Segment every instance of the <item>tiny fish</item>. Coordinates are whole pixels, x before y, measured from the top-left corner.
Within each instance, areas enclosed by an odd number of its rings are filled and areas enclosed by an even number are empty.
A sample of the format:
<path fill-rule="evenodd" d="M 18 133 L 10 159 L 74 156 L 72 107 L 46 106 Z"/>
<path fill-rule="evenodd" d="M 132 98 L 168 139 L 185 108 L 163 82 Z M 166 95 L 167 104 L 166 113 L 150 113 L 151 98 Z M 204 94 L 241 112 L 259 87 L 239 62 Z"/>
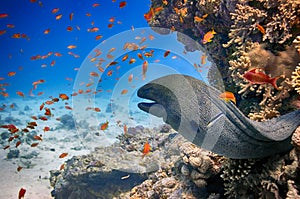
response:
<path fill-rule="evenodd" d="M 100 129 L 102 130 L 106 130 L 108 127 L 109 122 L 108 121 L 106 122 L 101 124 Z"/>
<path fill-rule="evenodd" d="M 31 147 L 35 147 L 38 146 L 39 143 L 35 143 L 31 144 Z"/>
<path fill-rule="evenodd" d="M 204 36 L 202 40 L 202 43 L 205 44 L 212 41 L 212 39 L 216 33 L 213 29 L 212 31 L 207 32 Z"/>
<path fill-rule="evenodd" d="M 17 73 L 15 72 L 10 72 L 9 71 L 8 76 L 13 76 Z"/>
<path fill-rule="evenodd" d="M 270 83 L 274 88 L 278 90 L 277 84 L 276 83 L 279 77 L 276 77 L 272 78 L 265 74 L 265 73 L 257 71 L 260 69 L 258 68 L 253 68 L 255 69 L 251 69 L 244 74 L 243 77 L 250 82 L 254 84 L 265 84 Z"/>
<path fill-rule="evenodd" d="M 257 29 L 264 35 L 265 33 L 266 35 L 266 32 L 264 28 L 259 24 L 256 24 Z"/>
<path fill-rule="evenodd" d="M 125 89 L 121 91 L 122 96 L 123 95 L 128 93 L 128 90 Z"/>
<path fill-rule="evenodd" d="M 122 58 L 122 62 L 123 61 L 127 60 L 128 56 L 128 54 L 127 54 Z"/>
<path fill-rule="evenodd" d="M 151 147 L 149 143 L 147 141 L 144 145 L 143 149 L 143 153 L 142 158 L 146 155 L 151 151 Z"/>
<path fill-rule="evenodd" d="M 219 95 L 219 97 L 227 102 L 232 101 L 235 105 L 236 103 L 236 99 L 233 93 L 231 92 L 226 91 L 222 93 Z"/>
<path fill-rule="evenodd" d="M 148 69 L 148 62 L 149 61 L 145 60 L 142 66 L 142 78 L 144 81 L 146 77 L 146 73 Z"/>
<path fill-rule="evenodd" d="M 24 198 L 26 191 L 26 189 L 22 188 L 19 190 L 18 199 L 20 199 Z"/>
<path fill-rule="evenodd" d="M 132 82 L 133 78 L 133 74 L 130 74 L 128 78 L 128 81 L 129 83 Z"/>
<path fill-rule="evenodd" d="M 125 1 L 123 1 L 119 3 L 119 8 L 124 8 L 126 6 L 127 2 Z"/>
<path fill-rule="evenodd" d="M 53 8 L 51 12 L 52 14 L 56 14 L 59 10 L 59 8 Z"/>
<path fill-rule="evenodd" d="M 63 100 L 68 100 L 70 98 L 65 94 L 59 94 L 59 98 L 61 98 Z"/>
<path fill-rule="evenodd" d="M 16 94 L 22 97 L 25 97 L 24 93 L 20 91 L 17 91 Z"/>
<path fill-rule="evenodd" d="M 19 166 L 18 165 L 17 171 L 20 172 L 21 171 L 23 167 Z"/>
<path fill-rule="evenodd" d="M 59 157 L 59 158 L 63 158 L 67 156 L 69 154 L 67 153 L 62 153 Z"/>
<path fill-rule="evenodd" d="M 34 135 L 33 139 L 34 137 L 34 139 L 39 141 L 43 141 L 43 140 L 40 136 L 36 135 Z"/>
<path fill-rule="evenodd" d="M 55 20 L 60 20 L 61 19 L 63 15 L 61 14 L 57 15 L 55 18 L 57 19 Z"/>
<path fill-rule="evenodd" d="M 124 135 L 127 135 L 128 129 L 127 130 L 127 125 L 125 123 L 123 127 L 124 133 Z"/>
<path fill-rule="evenodd" d="M 164 56 L 165 57 L 166 57 L 170 54 L 170 50 L 166 50 L 168 51 L 165 51 Z"/>
<path fill-rule="evenodd" d="M 21 141 L 18 141 L 16 144 L 16 149 L 21 143 Z"/>
<path fill-rule="evenodd" d="M 49 128 L 51 127 L 45 126 L 43 130 L 45 132 L 49 131 L 51 129 Z"/>

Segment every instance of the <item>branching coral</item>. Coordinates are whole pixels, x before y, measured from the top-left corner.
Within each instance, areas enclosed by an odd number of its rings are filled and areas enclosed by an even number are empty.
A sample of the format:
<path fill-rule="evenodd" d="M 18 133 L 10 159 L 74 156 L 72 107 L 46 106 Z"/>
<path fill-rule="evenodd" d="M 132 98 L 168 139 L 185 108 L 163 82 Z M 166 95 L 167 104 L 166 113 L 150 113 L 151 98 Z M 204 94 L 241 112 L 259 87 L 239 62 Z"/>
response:
<path fill-rule="evenodd" d="M 254 8 L 248 5 L 238 4 L 237 3 L 235 12 L 231 13 L 231 18 L 234 22 L 232 26 L 228 35 L 231 40 L 226 44 L 222 46 L 227 47 L 233 43 L 235 43 L 238 45 L 242 45 L 257 28 L 256 29 L 256 24 L 259 23 L 264 20 L 264 18 L 268 15 L 265 11 Z"/>
<path fill-rule="evenodd" d="M 292 85 L 298 93 L 299 95 L 300 93 L 300 63 L 299 63 L 295 70 L 292 74 Z"/>

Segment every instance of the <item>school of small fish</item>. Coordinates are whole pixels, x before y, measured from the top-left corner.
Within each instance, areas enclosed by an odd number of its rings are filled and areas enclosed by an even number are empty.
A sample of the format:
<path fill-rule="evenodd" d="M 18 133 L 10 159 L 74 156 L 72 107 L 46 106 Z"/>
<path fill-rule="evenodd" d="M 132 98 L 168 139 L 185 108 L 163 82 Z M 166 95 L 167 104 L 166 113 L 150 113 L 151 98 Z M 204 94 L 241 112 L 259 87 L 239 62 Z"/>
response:
<path fill-rule="evenodd" d="M 44 136 L 51 132 L 51 126 L 47 125 L 47 121 L 54 119 L 59 121 L 61 119 L 55 115 L 55 109 L 50 106 L 56 103 L 64 103 L 64 108 L 68 111 L 72 111 L 73 107 L 68 102 L 70 98 L 85 94 L 96 94 L 104 91 L 100 90 L 93 91 L 89 89 L 92 85 L 102 81 L 102 79 L 98 80 L 103 74 L 110 78 L 118 74 L 119 69 L 125 64 L 133 65 L 137 63 L 141 65 L 140 79 L 146 80 L 149 67 L 151 63 L 149 59 L 157 56 L 162 58 L 154 60 L 155 63 L 160 62 L 160 59 L 177 59 L 176 55 L 172 54 L 171 50 L 165 50 L 163 53 L 147 48 L 146 41 L 151 41 L 156 39 L 153 35 L 142 35 L 135 37 L 136 42 L 124 42 L 123 51 L 129 50 L 131 53 L 123 54 L 120 60 L 115 60 L 115 51 L 119 50 L 112 46 L 107 52 L 103 52 L 102 49 L 95 49 L 92 55 L 88 57 L 89 61 L 95 65 L 95 69 L 89 73 L 90 81 L 80 83 L 84 87 L 71 93 L 59 93 L 56 97 L 51 96 L 39 105 L 40 114 L 31 116 L 29 122 L 22 128 L 12 124 L 4 124 L 0 125 L 0 129 L 6 129 L 11 135 L 7 140 L 7 144 L 2 148 L 5 150 L 15 147 L 16 148 L 26 144 L 32 147 L 39 147 L 44 141 Z M 71 42 L 64 45 L 65 51 L 47 51 L 43 53 L 34 53 L 28 59 L 33 62 L 41 62 L 41 68 L 54 68 L 59 66 L 61 57 L 72 57 L 76 59 L 81 58 L 80 54 L 73 53 L 81 47 L 78 43 Z M 90 34 L 95 34 L 93 38 L 97 42 L 105 37 L 100 32 L 105 27 L 100 27 L 96 26 L 96 20 L 92 20 L 89 26 L 85 29 L 78 25 L 73 23 L 77 16 L 76 12 L 63 13 L 64 8 L 55 7 L 48 11 L 49 14 L 57 24 L 64 20 L 68 20 L 70 24 L 64 27 L 64 31 L 69 32 L 82 31 L 82 29 Z M 32 83 L 30 91 L 21 90 L 13 91 L 17 96 L 23 99 L 30 97 L 37 97 L 46 95 L 46 91 L 38 91 L 48 84 L 46 79 L 37 78 Z M 10 33 L 17 27 L 12 23 L 7 23 L 5 29 L 0 30 L 0 36 L 10 34 L 8 37 L 17 41 L 25 39 L 30 43 L 30 38 L 26 33 L 20 32 Z M 277 79 L 274 80 L 253 71 L 250 71 L 243 76 L 248 80 L 254 83 L 270 83 L 277 88 L 275 83 Z M 168 0 L 163 0 L 163 5 L 155 8 L 151 8 L 149 12 L 145 13 L 143 17 L 148 22 L 152 21 L 156 15 L 164 10 L 164 5 L 168 5 Z M 13 70 L 0 77 L 0 81 L 10 80 L 21 76 L 23 67 L 19 67 L 19 71 Z M 40 125 L 43 132 L 33 136 L 33 141 L 25 143 L 22 138 L 29 132 L 36 129 Z M 0 83 L 0 97 L 8 98 L 12 94 L 9 90 L 10 83 Z M 117 25 L 122 25 L 117 16 L 112 16 L 108 19 L 107 28 L 112 29 Z M 56 32 L 52 25 L 46 26 L 38 33 L 46 37 Z M 202 41 L 203 45 L 211 42 L 216 32 L 212 30 L 204 34 Z M 147 141 L 143 144 L 142 159 L 151 152 L 151 144 Z M 99 132 L 104 133 L 109 129 L 110 121 L 103 121 L 98 127 Z M 180 21 L 184 23 L 184 18 L 187 14 L 187 10 L 183 9 L 175 9 L 175 11 L 180 17 Z M 127 76 L 128 84 L 134 87 L 134 81 L 140 78 L 132 73 Z M 225 93 L 219 98 L 235 102 L 234 94 Z M 127 9 L 128 3 L 125 1 L 119 1 L 117 6 L 119 10 Z M 201 23 L 209 16 L 206 14 L 201 17 L 194 16 L 194 23 Z M 99 107 L 86 107 L 85 111 L 94 111 L 98 113 L 102 111 Z M 20 187 L 18 198 L 20 199 L 25 197 L 26 189 Z M 120 122 L 118 125 L 123 128 L 123 132 L 126 137 L 128 130 L 127 125 Z M 10 13 L 0 13 L 0 19 L 10 19 Z M 8 105 L 4 105 L 0 107 L 0 112 L 9 108 L 14 108 L 14 104 Z M 121 95 L 128 95 L 129 89 L 124 87 L 120 92 Z M 59 154 L 58 158 L 62 159 L 71 155 L 66 152 Z M 87 11 L 84 16 L 91 19 L 93 18 L 93 12 Z M 91 5 L 91 9 L 96 9 L 102 5 L 96 2 Z M 37 3 L 42 7 L 44 6 L 41 1 L 33 0 L 29 0 L 30 3 Z M 201 59 L 201 66 L 206 63 L 206 55 L 202 55 Z M 23 166 L 17 165 L 17 172 L 22 172 Z M 263 33 L 263 28 L 257 23 L 257 29 Z M 72 82 L 74 78 L 64 77 L 67 81 Z M 60 166 L 60 170 L 64 170 L 65 162 Z M 81 69 L 75 66 L 74 71 L 78 71 Z M 108 65 L 103 65 L 104 62 L 109 60 Z M 123 176 L 121 179 L 129 178 L 129 176 Z M 131 30 L 134 31 L 134 26 L 131 26 Z M 23 49 L 20 49 L 20 53 L 23 53 Z M 116 0 L 111 0 L 114 4 Z M 195 64 L 197 68 L 200 64 Z M 116 80 L 120 79 L 117 76 Z M 111 90 L 106 91 L 111 93 Z"/>

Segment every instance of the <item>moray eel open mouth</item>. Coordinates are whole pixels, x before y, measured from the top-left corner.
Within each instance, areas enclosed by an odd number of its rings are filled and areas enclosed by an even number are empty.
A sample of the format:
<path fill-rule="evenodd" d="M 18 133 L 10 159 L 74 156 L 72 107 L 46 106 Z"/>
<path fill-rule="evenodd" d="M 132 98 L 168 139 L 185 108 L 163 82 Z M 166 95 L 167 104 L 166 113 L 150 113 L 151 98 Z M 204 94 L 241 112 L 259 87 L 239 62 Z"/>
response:
<path fill-rule="evenodd" d="M 184 137 L 195 144 L 205 149 L 230 158 L 242 159 L 249 158 L 260 158 L 269 156 L 278 153 L 287 152 L 292 148 L 291 141 L 291 136 L 294 131 L 300 124 L 300 110 L 263 122 L 256 122 L 249 119 L 232 103 L 221 100 L 219 96 L 221 92 L 199 80 L 189 76 L 176 74 L 162 77 L 154 80 L 139 89 L 137 94 L 139 97 L 152 101 L 139 103 L 138 107 L 142 110 L 155 116 L 162 117 L 165 122 L 170 125 Z"/>

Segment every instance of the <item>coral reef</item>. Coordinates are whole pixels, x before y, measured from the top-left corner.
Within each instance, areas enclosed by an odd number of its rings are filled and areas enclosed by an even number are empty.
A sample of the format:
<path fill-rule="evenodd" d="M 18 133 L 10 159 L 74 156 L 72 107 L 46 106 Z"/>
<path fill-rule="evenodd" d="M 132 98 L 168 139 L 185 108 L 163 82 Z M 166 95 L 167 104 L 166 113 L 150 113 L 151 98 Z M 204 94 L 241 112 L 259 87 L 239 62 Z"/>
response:
<path fill-rule="evenodd" d="M 300 5 L 298 0 L 260 0 L 256 1 L 250 0 L 220 1 L 221 0 L 201 1 L 193 1 L 189 0 L 183 1 L 171 0 L 166 4 L 159 0 L 152 0 L 152 8 L 163 6 L 164 10 L 157 14 L 149 21 L 149 25 L 153 27 L 160 27 L 169 28 L 186 34 L 201 44 L 205 33 L 213 29 L 217 32 L 212 42 L 208 43 L 203 46 L 209 56 L 215 63 L 222 76 L 226 89 L 235 93 L 238 97 L 238 108 L 253 120 L 262 121 L 272 118 L 290 111 L 293 109 L 290 105 L 295 98 L 294 86 L 295 88 L 297 83 L 293 83 L 291 76 L 297 65 L 300 62 L 299 53 L 300 13 Z M 278 81 L 279 90 L 274 89 L 270 84 L 251 84 L 243 78 L 243 74 L 251 68 L 258 68 L 271 77 L 281 77 Z M 178 34 L 178 40 L 186 45 L 186 50 L 191 51 L 195 50 L 191 45 Z M 213 82 L 214 74 L 213 70 L 209 72 L 210 82 Z M 200 18 L 204 20 L 195 20 L 195 17 Z"/>

